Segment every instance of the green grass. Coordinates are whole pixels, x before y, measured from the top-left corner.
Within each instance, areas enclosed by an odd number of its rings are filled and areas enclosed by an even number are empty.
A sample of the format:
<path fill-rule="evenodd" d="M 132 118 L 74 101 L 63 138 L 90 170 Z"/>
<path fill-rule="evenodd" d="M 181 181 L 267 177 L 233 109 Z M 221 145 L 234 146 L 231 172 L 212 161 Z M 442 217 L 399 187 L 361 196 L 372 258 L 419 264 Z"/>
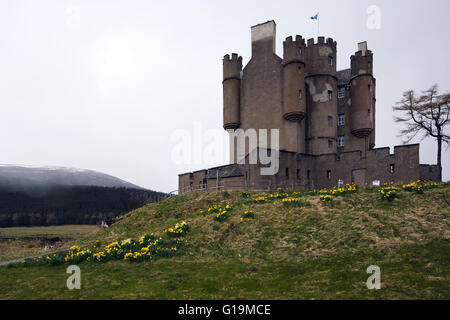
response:
<path fill-rule="evenodd" d="M 0 228 L 0 262 L 25 257 L 41 254 L 47 252 L 44 250 L 45 244 L 37 239 L 53 238 L 57 237 L 61 239 L 62 241 L 58 243 L 52 251 L 60 249 L 67 245 L 67 241 L 73 241 L 88 234 L 94 233 L 100 229 L 96 226 L 88 225 L 65 225 L 61 226 L 35 227 L 22 227 Z"/>
<path fill-rule="evenodd" d="M 73 239 L 92 232 L 98 230 L 98 227 L 94 225 L 64 225 L 60 226 L 31 227 L 20 227 L 0 228 L 0 238 L 9 238 L 13 237 L 20 238 L 44 238 L 58 237 L 64 239 Z"/>
<path fill-rule="evenodd" d="M 0 268 L 0 299 L 243 299 L 450 299 L 450 234 L 449 215 L 450 186 L 445 185 L 436 189 L 426 191 L 423 195 L 400 191 L 398 199 L 391 203 L 382 201 L 377 190 L 361 190 L 356 193 L 334 198 L 331 204 L 320 203 L 319 196 L 300 196 L 311 202 L 311 207 L 285 207 L 280 200 L 255 205 L 251 199 L 264 193 L 250 192 L 250 198 L 243 198 L 241 192 L 215 193 L 200 193 L 170 199 L 143 207 L 127 214 L 125 219 L 118 224 L 75 241 L 79 246 L 90 246 L 98 239 L 103 246 L 115 240 L 139 237 L 146 232 L 165 237 L 162 230 L 186 220 L 191 230 L 186 237 L 190 243 L 183 256 L 138 263 L 114 261 L 104 263 L 81 263 L 83 289 L 71 292 L 64 286 L 68 276 L 65 272 L 67 265 L 52 267 L 48 266 Z M 224 200 L 234 207 L 229 217 L 224 223 L 217 223 L 212 216 L 201 212 Z M 378 265 L 381 269 L 381 290 L 375 291 L 368 290 L 365 284 L 368 277 L 366 270 L 369 265 Z M 254 210 L 255 217 L 243 223 L 239 219 L 244 210 Z"/>

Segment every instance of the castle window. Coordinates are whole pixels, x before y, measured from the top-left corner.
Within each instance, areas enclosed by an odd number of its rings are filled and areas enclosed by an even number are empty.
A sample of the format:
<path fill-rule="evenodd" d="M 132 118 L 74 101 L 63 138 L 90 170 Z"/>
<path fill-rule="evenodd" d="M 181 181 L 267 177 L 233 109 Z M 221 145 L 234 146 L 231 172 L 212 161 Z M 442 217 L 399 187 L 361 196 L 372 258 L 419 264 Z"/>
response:
<path fill-rule="evenodd" d="M 328 149 L 332 149 L 333 145 L 333 144 L 332 140 L 328 140 Z"/>
<path fill-rule="evenodd" d="M 339 87 L 338 94 L 338 98 L 341 99 L 345 97 L 345 88 L 346 87 L 343 86 Z"/>
<path fill-rule="evenodd" d="M 339 116 L 338 114 L 338 126 L 344 126 L 345 124 L 345 116 L 344 114 L 340 114 Z"/>
<path fill-rule="evenodd" d="M 307 179 L 310 180 L 310 170 L 307 170 Z"/>
<path fill-rule="evenodd" d="M 371 61 L 368 61 L 368 67 L 370 70 L 371 66 Z"/>
<path fill-rule="evenodd" d="M 331 170 L 327 170 L 326 176 L 327 174 L 327 179 L 330 180 L 331 178 Z"/>
<path fill-rule="evenodd" d="M 300 179 L 300 169 L 297 169 L 296 171 L 296 175 L 297 179 Z"/>
<path fill-rule="evenodd" d="M 333 125 L 333 117 L 332 116 L 328 116 L 328 126 L 332 127 Z"/>
<path fill-rule="evenodd" d="M 298 93 L 298 98 L 301 99 L 302 97 L 302 90 L 299 90 Z"/>
<path fill-rule="evenodd" d="M 301 75 L 302 73 L 302 68 L 300 65 L 298 68 L 298 74 Z"/>
<path fill-rule="evenodd" d="M 369 83 L 368 88 L 369 93 L 371 89 L 371 85 Z"/>
<path fill-rule="evenodd" d="M 328 100 L 331 101 L 332 99 L 332 91 L 328 91 Z"/>
<path fill-rule="evenodd" d="M 389 171 L 391 174 L 395 172 L 395 164 L 390 164 L 389 167 Z"/>
<path fill-rule="evenodd" d="M 300 46 L 298 49 L 298 53 L 301 54 L 302 54 L 302 49 Z"/>
<path fill-rule="evenodd" d="M 345 143 L 345 137 L 343 136 L 339 136 L 338 139 L 338 147 L 344 147 Z"/>
<path fill-rule="evenodd" d="M 285 170 L 285 174 L 288 179 L 289 177 L 289 168 L 286 168 Z"/>
<path fill-rule="evenodd" d="M 333 58 L 334 57 L 330 56 L 328 58 L 328 63 L 331 67 L 333 64 Z"/>

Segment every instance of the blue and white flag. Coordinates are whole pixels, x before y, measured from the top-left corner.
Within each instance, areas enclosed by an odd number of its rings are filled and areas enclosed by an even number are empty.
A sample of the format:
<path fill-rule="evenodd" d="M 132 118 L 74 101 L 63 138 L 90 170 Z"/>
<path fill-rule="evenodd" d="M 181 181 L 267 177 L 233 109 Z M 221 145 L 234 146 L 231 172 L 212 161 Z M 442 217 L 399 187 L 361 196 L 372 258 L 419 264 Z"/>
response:
<path fill-rule="evenodd" d="M 318 20 L 318 14 L 320 13 L 315 14 L 315 15 L 310 18 L 313 20 Z"/>

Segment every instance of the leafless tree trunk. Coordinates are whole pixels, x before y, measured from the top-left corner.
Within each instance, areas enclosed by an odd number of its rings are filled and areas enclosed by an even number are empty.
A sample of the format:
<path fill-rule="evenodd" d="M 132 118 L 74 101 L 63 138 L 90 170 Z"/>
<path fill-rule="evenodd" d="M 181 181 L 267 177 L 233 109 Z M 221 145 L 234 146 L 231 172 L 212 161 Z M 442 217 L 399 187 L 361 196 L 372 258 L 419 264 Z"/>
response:
<path fill-rule="evenodd" d="M 446 133 L 446 129 L 450 122 L 450 93 L 443 94 L 439 94 L 437 85 L 435 85 L 425 91 L 418 97 L 413 90 L 411 90 L 403 93 L 402 99 L 393 106 L 393 110 L 403 113 L 400 117 L 394 117 L 394 121 L 404 123 L 407 127 L 401 131 L 401 136 L 405 138 L 403 143 L 408 143 L 418 135 L 422 135 L 422 140 L 427 137 L 434 137 L 437 141 L 437 164 L 439 168 L 439 177 L 442 181 L 442 143 L 450 144 L 450 136 Z"/>

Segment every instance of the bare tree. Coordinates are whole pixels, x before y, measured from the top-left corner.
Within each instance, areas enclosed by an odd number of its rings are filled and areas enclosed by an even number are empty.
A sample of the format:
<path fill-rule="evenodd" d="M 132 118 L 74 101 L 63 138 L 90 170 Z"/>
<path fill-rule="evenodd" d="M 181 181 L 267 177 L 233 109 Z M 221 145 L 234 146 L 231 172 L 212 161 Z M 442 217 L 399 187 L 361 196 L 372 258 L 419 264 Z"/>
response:
<path fill-rule="evenodd" d="M 433 85 L 430 89 L 422 92 L 422 95 L 417 96 L 413 90 L 408 91 L 403 93 L 403 98 L 392 107 L 394 111 L 403 112 L 401 117 L 394 116 L 394 120 L 405 124 L 406 128 L 402 130 L 400 136 L 404 138 L 404 143 L 408 143 L 418 135 L 422 135 L 421 141 L 427 137 L 434 137 L 437 141 L 437 164 L 439 168 L 439 177 L 442 181 L 442 165 L 441 161 L 442 155 L 442 143 L 450 145 L 450 137 L 445 131 L 450 122 L 450 93 L 443 94 L 439 94 L 437 85 Z"/>

